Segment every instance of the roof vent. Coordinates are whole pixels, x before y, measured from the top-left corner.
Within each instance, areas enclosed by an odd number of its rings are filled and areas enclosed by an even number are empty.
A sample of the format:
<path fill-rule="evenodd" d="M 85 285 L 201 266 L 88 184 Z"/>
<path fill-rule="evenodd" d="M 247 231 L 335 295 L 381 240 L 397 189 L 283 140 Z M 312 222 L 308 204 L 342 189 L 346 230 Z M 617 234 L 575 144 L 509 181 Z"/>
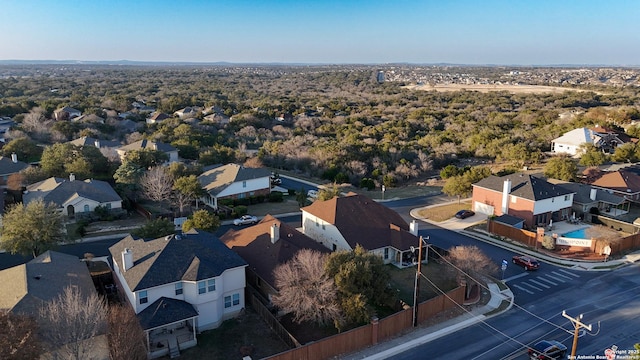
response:
<path fill-rule="evenodd" d="M 36 275 L 35 274 L 34 279 L 39 280 L 41 279 L 42 275 Z"/>

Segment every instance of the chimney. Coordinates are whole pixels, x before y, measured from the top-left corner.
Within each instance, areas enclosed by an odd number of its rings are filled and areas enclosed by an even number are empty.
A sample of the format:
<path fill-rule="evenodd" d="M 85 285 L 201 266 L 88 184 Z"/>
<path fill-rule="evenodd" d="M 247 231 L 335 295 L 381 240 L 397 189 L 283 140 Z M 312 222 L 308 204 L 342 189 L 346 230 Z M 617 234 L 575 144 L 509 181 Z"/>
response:
<path fill-rule="evenodd" d="M 508 214 L 509 195 L 511 191 L 511 180 L 507 178 L 504 182 L 503 187 L 502 202 L 502 206 L 501 208 L 502 214 Z"/>
<path fill-rule="evenodd" d="M 75 175 L 72 173 L 69 174 L 69 179 L 70 181 L 74 181 L 75 179 Z"/>
<path fill-rule="evenodd" d="M 133 254 L 131 250 L 127 248 L 126 247 L 122 253 L 122 261 L 124 269 L 123 269 L 125 272 L 132 267 L 133 267 Z"/>
<path fill-rule="evenodd" d="M 17 155 L 16 153 L 12 153 L 11 156 L 12 161 L 13 163 L 17 163 L 18 159 L 17 161 Z"/>
<path fill-rule="evenodd" d="M 279 226 L 277 224 L 273 224 L 270 229 L 271 240 L 272 244 L 274 244 L 279 240 L 280 236 Z"/>
<path fill-rule="evenodd" d="M 412 220 L 412 221 L 410 224 L 410 233 L 417 237 L 418 234 L 418 224 L 416 220 Z"/>
<path fill-rule="evenodd" d="M 597 196 L 597 189 L 593 188 L 590 191 L 590 199 L 593 201 L 595 201 Z"/>
<path fill-rule="evenodd" d="M 94 142 L 94 146 L 99 149 L 100 147 L 100 140 L 98 139 L 97 138 Z"/>

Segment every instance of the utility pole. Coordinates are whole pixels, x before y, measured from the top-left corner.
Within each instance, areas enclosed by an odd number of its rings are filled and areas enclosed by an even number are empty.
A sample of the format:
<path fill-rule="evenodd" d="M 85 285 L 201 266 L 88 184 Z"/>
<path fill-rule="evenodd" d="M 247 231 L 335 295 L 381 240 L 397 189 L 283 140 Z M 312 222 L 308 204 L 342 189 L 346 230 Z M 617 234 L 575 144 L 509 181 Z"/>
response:
<path fill-rule="evenodd" d="M 570 320 L 575 329 L 574 334 L 573 342 L 570 359 L 572 360 L 575 359 L 580 328 L 582 327 L 591 332 L 591 324 L 586 325 L 581 322 L 583 314 L 581 314 L 575 318 L 570 317 L 563 309 L 562 316 Z"/>
<path fill-rule="evenodd" d="M 423 239 L 421 235 L 419 239 L 418 258 L 417 270 L 416 272 L 414 289 L 413 310 L 413 327 L 416 327 L 418 323 L 418 304 L 419 286 L 421 273 L 422 249 Z"/>

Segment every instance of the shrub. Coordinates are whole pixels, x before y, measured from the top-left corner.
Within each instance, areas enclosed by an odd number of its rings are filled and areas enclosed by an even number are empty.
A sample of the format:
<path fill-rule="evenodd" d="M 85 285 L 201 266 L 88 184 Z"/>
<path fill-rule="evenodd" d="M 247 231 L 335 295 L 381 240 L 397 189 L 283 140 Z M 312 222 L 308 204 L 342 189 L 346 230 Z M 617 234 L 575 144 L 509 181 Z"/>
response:
<path fill-rule="evenodd" d="M 283 194 L 280 192 L 271 192 L 269 195 L 269 202 L 281 202 L 285 199 L 283 199 Z"/>
<path fill-rule="evenodd" d="M 234 211 L 238 217 L 241 216 L 246 215 L 248 211 L 248 210 L 247 206 L 239 205 L 234 208 Z"/>
<path fill-rule="evenodd" d="M 543 240 L 542 241 L 542 246 L 546 249 L 551 250 L 555 249 L 555 240 L 553 237 L 549 236 L 544 236 Z"/>

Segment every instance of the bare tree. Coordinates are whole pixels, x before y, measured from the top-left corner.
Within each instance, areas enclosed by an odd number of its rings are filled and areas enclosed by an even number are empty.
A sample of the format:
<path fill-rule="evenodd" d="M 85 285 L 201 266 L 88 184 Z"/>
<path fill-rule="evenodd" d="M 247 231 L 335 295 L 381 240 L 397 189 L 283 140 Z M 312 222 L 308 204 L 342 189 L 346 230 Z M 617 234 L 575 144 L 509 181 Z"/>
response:
<path fill-rule="evenodd" d="M 59 355 L 72 359 L 91 359 L 95 354 L 96 350 L 100 347 L 93 338 L 106 333 L 107 308 L 105 302 L 94 292 L 87 294 L 75 287 L 68 285 L 58 297 L 41 308 L 40 315 L 43 322 L 42 335 L 44 340 L 54 347 Z"/>
<path fill-rule="evenodd" d="M 14 314 L 7 311 L 0 311 L 0 359 L 14 360 L 19 360 L 35 359 L 39 358 L 42 353 L 42 347 L 37 335 L 37 325 L 35 320 L 27 316 Z"/>
<path fill-rule="evenodd" d="M 153 201 L 162 201 L 167 200 L 171 196 L 173 185 L 173 177 L 162 167 L 153 167 L 142 176 L 140 180 L 140 185 L 143 192 L 144 196 Z"/>
<path fill-rule="evenodd" d="M 313 321 L 323 325 L 341 323 L 343 322 L 340 308 L 337 298 L 337 289 L 333 279 L 325 274 L 324 267 L 326 256 L 319 252 L 307 249 L 302 249 L 291 260 L 277 267 L 274 271 L 275 283 L 280 294 L 273 297 L 273 303 L 286 313 L 292 313 L 296 322 Z"/>
<path fill-rule="evenodd" d="M 132 308 L 126 304 L 109 307 L 108 322 L 109 326 L 108 335 L 110 354 L 112 360 L 146 360 L 147 356 L 145 344 L 145 334 Z"/>
<path fill-rule="evenodd" d="M 496 264 L 476 246 L 457 246 L 449 249 L 449 253 L 445 258 L 455 269 L 460 279 L 465 279 L 468 284 L 477 284 L 480 277 L 484 275 L 489 275 L 494 274 L 499 270 Z M 469 296 L 472 286 L 467 286 L 467 296 Z"/>

